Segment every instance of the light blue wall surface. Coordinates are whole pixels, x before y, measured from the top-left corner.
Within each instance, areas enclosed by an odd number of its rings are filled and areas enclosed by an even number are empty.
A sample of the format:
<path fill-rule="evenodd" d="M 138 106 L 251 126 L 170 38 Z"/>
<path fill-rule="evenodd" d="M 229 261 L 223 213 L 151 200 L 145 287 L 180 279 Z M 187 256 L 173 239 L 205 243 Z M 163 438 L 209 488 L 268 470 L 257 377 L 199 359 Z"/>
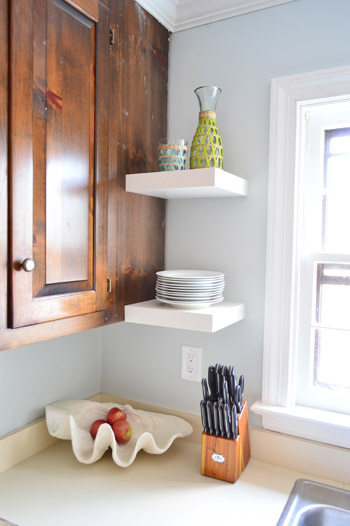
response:
<path fill-rule="evenodd" d="M 238 372 L 246 374 L 246 391 L 249 404 L 260 398 L 262 363 L 268 163 L 269 95 L 271 78 L 292 74 L 350 64 L 350 0 L 298 0 L 290 3 L 171 35 L 170 43 L 169 96 L 169 134 L 184 137 L 191 141 L 197 124 L 198 106 L 193 90 L 203 84 L 219 85 L 223 91 L 217 107 L 217 122 L 224 146 L 224 168 L 249 180 L 249 198 L 169 201 L 167 207 L 166 230 L 166 268 L 194 268 L 220 270 L 226 273 L 226 300 L 243 300 L 247 306 L 247 316 L 245 320 L 214 334 L 142 326 L 124 323 L 0 353 L 0 436 L 42 416 L 44 406 L 54 400 L 85 397 L 101 391 L 186 411 L 199 412 L 200 384 L 181 380 L 181 344 L 203 347 L 202 375 L 206 375 L 208 365 L 218 362 L 236 365 Z M 250 423 L 259 424 L 257 417 L 250 413 Z"/>
<path fill-rule="evenodd" d="M 56 400 L 85 398 L 101 391 L 101 334 L 100 329 L 94 329 L 86 332 L 0 352 L 0 436 L 1 436 L 44 416 L 44 406 Z"/>
<path fill-rule="evenodd" d="M 206 375 L 208 365 L 217 363 L 235 364 L 239 372 L 246 375 L 246 394 L 249 404 L 261 398 L 267 199 L 270 87 L 271 78 L 350 64 L 350 2 L 346 0 L 298 0 L 287 4 L 174 34 L 170 41 L 168 123 L 169 136 L 185 137 L 191 142 L 198 120 L 198 102 L 192 90 L 201 85 L 218 85 L 223 91 L 217 106 L 217 123 L 224 145 L 224 169 L 249 180 L 249 197 L 238 198 L 168 201 L 166 223 L 166 268 L 186 268 L 220 270 L 226 273 L 225 299 L 243 300 L 247 307 L 247 319 L 216 333 L 210 334 L 123 324 L 103 330 L 104 350 L 102 384 L 104 391 L 184 410 L 199 412 L 200 384 L 181 380 L 181 344 L 203 347 L 202 376 Z M 259 425 L 258 417 L 250 413 L 250 422 Z"/>

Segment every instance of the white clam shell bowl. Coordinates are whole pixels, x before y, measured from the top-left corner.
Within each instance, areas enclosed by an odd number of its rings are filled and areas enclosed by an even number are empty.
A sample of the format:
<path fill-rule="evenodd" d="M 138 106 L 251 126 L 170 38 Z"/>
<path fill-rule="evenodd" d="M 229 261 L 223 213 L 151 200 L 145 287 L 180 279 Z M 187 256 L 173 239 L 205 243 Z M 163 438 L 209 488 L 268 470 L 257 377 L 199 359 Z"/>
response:
<path fill-rule="evenodd" d="M 113 461 L 120 467 L 129 467 L 134 461 L 137 454 L 141 449 L 151 454 L 162 454 L 168 449 L 176 438 L 188 436 L 193 430 L 191 425 L 183 419 L 175 416 L 132 409 L 131 405 L 122 405 L 111 403 L 102 403 L 85 400 L 69 400 L 54 403 L 46 406 L 46 423 L 50 435 L 60 439 L 71 440 L 73 452 L 78 461 L 89 465 L 99 460 L 109 448 L 111 448 Z M 105 419 L 110 408 L 117 406 L 125 412 L 132 428 L 132 437 L 126 444 L 118 444 L 110 425 L 106 424 L 101 425 L 94 440 L 89 432 L 92 422 L 98 419 Z"/>

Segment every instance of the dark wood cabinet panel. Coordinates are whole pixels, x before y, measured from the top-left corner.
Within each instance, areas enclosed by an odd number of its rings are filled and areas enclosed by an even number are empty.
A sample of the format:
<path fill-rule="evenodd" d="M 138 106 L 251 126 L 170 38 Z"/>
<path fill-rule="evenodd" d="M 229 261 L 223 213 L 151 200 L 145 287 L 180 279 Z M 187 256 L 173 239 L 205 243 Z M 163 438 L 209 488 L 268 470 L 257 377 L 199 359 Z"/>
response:
<path fill-rule="evenodd" d="M 0 8 L 1 12 L 0 19 L 0 114 L 0 211 L 0 341 L 1 343 L 1 329 L 6 328 L 8 320 L 8 283 L 7 279 L 8 259 L 8 238 L 7 234 L 8 224 L 8 180 L 7 176 L 8 170 L 8 157 L 6 153 L 8 150 L 8 5 L 7 0 L 0 0 Z M 2 348 L 0 343 L 0 349 Z"/>
<path fill-rule="evenodd" d="M 0 0 L 0 149 L 9 156 L 0 155 L 0 350 L 124 320 L 124 305 L 154 297 L 155 272 L 164 266 L 164 227 L 165 205 L 163 200 L 125 193 L 125 173 L 157 170 L 157 141 L 166 131 L 168 32 L 133 0 L 118 2 L 111 0 Z M 21 265 L 26 258 L 34 259 L 35 269 L 25 273 Z M 114 30 L 115 45 L 110 45 L 110 30 Z M 111 292 L 107 294 L 107 275 L 111 281 Z"/>
<path fill-rule="evenodd" d="M 10 78 L 11 86 L 9 139 L 11 152 L 10 172 L 11 190 L 11 258 L 12 262 L 11 303 L 11 326 L 18 327 L 98 311 L 98 293 L 106 297 L 106 251 L 96 231 L 96 223 L 104 220 L 95 213 L 96 200 L 105 200 L 101 207 L 107 210 L 107 193 L 99 190 L 108 178 L 108 157 L 103 164 L 95 164 L 95 154 L 99 156 L 100 140 L 99 134 L 106 135 L 108 122 L 96 112 L 97 92 L 107 103 L 106 89 L 99 76 L 109 53 L 109 30 L 108 9 L 100 7 L 98 22 L 94 21 L 62 0 L 12 0 L 11 16 Z M 27 258 L 31 258 L 36 266 L 32 272 L 25 272 L 20 264 Z"/>
<path fill-rule="evenodd" d="M 158 170 L 157 150 L 159 139 L 167 135 L 167 110 L 168 56 L 169 32 L 132 0 L 117 2 L 109 0 L 116 44 L 111 48 L 113 99 L 110 116 L 110 176 L 113 183 L 113 189 L 110 195 L 111 206 L 116 209 L 116 217 L 109 229 L 115 229 L 113 236 L 116 241 L 115 248 L 110 257 L 116 259 L 117 274 L 116 291 L 117 296 L 116 309 L 111 314 L 118 320 L 124 320 L 124 305 L 154 298 L 155 272 L 162 269 L 164 264 L 164 238 L 165 200 L 125 193 L 125 173 L 153 172 Z"/>

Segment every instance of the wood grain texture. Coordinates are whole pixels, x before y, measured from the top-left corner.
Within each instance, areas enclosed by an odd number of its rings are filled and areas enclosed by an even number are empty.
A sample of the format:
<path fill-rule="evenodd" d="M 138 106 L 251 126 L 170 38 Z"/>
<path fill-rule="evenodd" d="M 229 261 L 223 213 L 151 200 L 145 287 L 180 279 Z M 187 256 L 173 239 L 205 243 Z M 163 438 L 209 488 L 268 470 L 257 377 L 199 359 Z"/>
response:
<path fill-rule="evenodd" d="M 244 402 L 242 411 L 238 418 L 238 436 L 236 440 L 219 437 L 203 433 L 202 438 L 201 463 L 201 474 L 210 477 L 233 483 L 237 480 L 249 462 L 250 456 L 250 444 L 248 424 L 248 417 L 247 402 Z M 217 456 L 221 457 L 219 462 Z"/>
<path fill-rule="evenodd" d="M 81 316 L 67 318 L 30 326 L 22 328 L 5 330 L 0 329 L 0 351 L 56 338 L 64 335 L 68 335 L 102 326 L 104 325 L 104 312 L 102 311 Z"/>
<path fill-rule="evenodd" d="M 240 435 L 236 440 L 228 439 L 202 433 L 202 440 L 201 474 L 207 476 L 229 482 L 233 483 L 238 479 L 243 469 L 243 460 Z M 223 461 L 214 461 L 216 455 L 222 457 Z"/>
<path fill-rule="evenodd" d="M 244 402 L 243 409 L 239 417 L 238 422 L 238 432 L 242 439 L 243 466 L 246 467 L 249 461 L 251 454 L 250 441 L 248 421 L 248 413 L 247 402 Z"/>
<path fill-rule="evenodd" d="M 14 0 L 11 21 L 12 34 L 11 45 L 11 114 L 10 131 L 12 160 L 11 164 L 12 238 L 12 328 L 94 312 L 103 304 L 102 298 L 97 298 L 100 292 L 106 300 L 106 251 L 107 237 L 100 235 L 103 230 L 97 226 L 107 222 L 107 194 L 105 190 L 108 176 L 108 151 L 104 146 L 108 132 L 108 123 L 104 114 L 96 112 L 97 90 L 100 98 L 99 104 L 105 103 L 104 90 L 108 91 L 108 83 L 99 79 L 98 74 L 109 66 L 109 31 L 108 10 L 103 8 L 97 24 L 62 0 L 29 0 L 21 10 L 21 2 Z M 36 265 L 32 273 L 24 273 L 20 266 L 25 257 L 33 258 Z"/>
<path fill-rule="evenodd" d="M 8 159 L 6 153 L 8 150 L 8 55 L 8 4 L 7 0 L 0 0 L 0 80 L 0 153 L 1 151 L 0 160 L 0 327 L 6 327 L 8 322 L 8 280 L 7 276 L 8 256 L 8 242 L 7 238 L 8 220 L 8 186 L 7 182 L 8 164 Z"/>
<path fill-rule="evenodd" d="M 110 216 L 109 226 L 110 238 L 110 263 L 117 266 L 116 283 L 116 300 L 109 312 L 109 319 L 124 320 L 124 305 L 155 298 L 155 272 L 164 268 L 164 232 L 165 202 L 159 199 L 125 193 L 125 173 L 158 171 L 157 152 L 158 139 L 166 135 L 167 123 L 167 85 L 168 31 L 132 0 L 127 0 L 123 2 L 110 2 L 112 26 L 115 30 L 116 44 L 111 48 L 112 72 L 112 103 L 110 115 L 110 179 L 113 189 L 110 194 L 110 207 L 116 208 L 116 218 Z M 111 240 L 116 239 L 114 247 Z"/>
<path fill-rule="evenodd" d="M 157 170 L 157 140 L 166 134 L 168 32 L 133 0 L 118 2 L 111 0 L 30 0 L 25 2 L 0 0 L 0 71 L 2 81 L 0 85 L 0 151 L 10 153 L 0 158 L 0 350 L 11 348 L 123 320 L 125 304 L 154 298 L 155 272 L 164 267 L 164 228 L 165 204 L 163 200 L 125 193 L 125 173 Z M 46 202 L 46 151 L 47 113 L 57 120 L 50 132 L 51 160 L 56 161 L 57 136 L 60 125 L 56 117 L 63 111 L 64 93 L 55 88 L 60 72 L 52 73 L 53 88 L 47 90 L 47 59 L 46 55 L 47 25 L 37 24 L 50 3 L 53 11 L 63 7 L 65 14 L 76 7 L 80 17 L 87 17 L 86 27 L 96 27 L 95 70 L 96 78 L 95 135 L 90 134 L 90 141 L 95 139 L 94 168 L 95 199 L 93 205 L 89 197 L 89 243 L 94 242 L 93 250 L 89 250 L 88 279 L 69 282 L 69 274 L 59 283 L 48 283 L 46 276 L 46 245 L 41 242 L 46 229 L 47 216 L 45 207 L 37 205 Z M 27 326 L 11 329 L 11 312 L 27 297 L 30 302 L 35 296 L 35 308 L 25 309 L 32 317 Z M 25 256 L 33 256 L 37 264 L 34 275 L 17 271 Z M 21 191 L 18 195 L 8 180 L 8 160 L 11 174 L 15 171 L 19 176 Z M 56 42 L 56 57 L 60 58 L 60 31 L 65 31 L 61 23 L 51 40 Z M 46 306 L 44 300 L 55 294 L 61 297 L 57 306 Z M 110 27 L 115 30 L 116 44 L 110 48 L 109 41 Z M 111 277 L 112 292 L 106 296 L 106 275 Z M 33 217 L 33 231 L 27 234 L 27 217 Z M 54 258 L 55 235 L 52 235 L 50 260 Z M 7 81 L 8 68 L 11 72 L 10 102 Z M 16 219 L 14 213 L 24 207 L 26 213 Z M 15 286 L 19 286 L 16 301 L 11 292 Z M 8 150 L 8 128 L 13 136 Z M 13 23 L 20 12 L 22 24 Z M 35 172 L 35 193 L 30 182 Z M 9 107 L 12 103 L 11 120 L 7 122 Z M 78 157 L 75 149 L 71 157 Z M 7 64 L 10 53 L 11 67 Z M 80 301 L 73 299 L 80 294 Z M 20 79 L 15 73 L 21 71 Z M 12 261 L 7 272 L 8 261 Z M 95 289 L 91 290 L 92 279 Z M 92 232 L 91 217 L 94 221 Z"/>
<path fill-rule="evenodd" d="M 45 49 L 47 49 L 46 60 L 42 61 L 47 68 L 37 76 L 47 80 L 44 88 L 46 93 L 45 108 L 46 139 L 43 145 L 46 156 L 46 283 L 89 281 L 89 289 L 93 286 L 93 226 L 95 123 L 95 24 L 62 1 L 43 1 L 47 6 L 47 32 Z M 43 23 L 35 25 L 41 29 Z"/>
<path fill-rule="evenodd" d="M 98 0 L 64 0 L 68 3 L 88 17 L 97 22 L 99 19 L 99 4 Z"/>
<path fill-rule="evenodd" d="M 109 161 L 109 113 L 111 105 L 110 87 L 111 81 L 111 68 L 109 39 L 110 21 L 110 9 L 99 1 L 99 20 L 96 44 L 97 48 L 96 65 L 96 135 L 95 168 L 96 177 L 94 210 L 95 226 L 94 230 L 96 251 L 94 255 L 95 259 L 95 284 L 97 296 L 96 311 L 104 310 L 106 320 L 106 311 L 108 304 L 107 286 L 106 279 L 108 275 L 108 252 L 109 248 L 108 223 L 109 212 L 108 207 Z M 112 209 L 109 213 L 115 213 Z"/>

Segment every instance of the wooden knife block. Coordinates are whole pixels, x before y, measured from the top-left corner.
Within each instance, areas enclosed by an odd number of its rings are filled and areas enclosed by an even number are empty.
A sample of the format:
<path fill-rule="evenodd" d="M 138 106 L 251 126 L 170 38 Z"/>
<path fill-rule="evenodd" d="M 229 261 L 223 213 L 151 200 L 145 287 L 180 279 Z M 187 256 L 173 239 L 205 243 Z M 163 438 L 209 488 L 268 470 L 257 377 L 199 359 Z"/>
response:
<path fill-rule="evenodd" d="M 247 402 L 244 402 L 242 411 L 238 417 L 238 436 L 236 440 L 219 437 L 210 434 L 202 433 L 201 470 L 201 474 L 207 476 L 233 483 L 237 480 L 249 462 L 250 456 L 250 444 L 248 422 L 248 417 Z"/>

